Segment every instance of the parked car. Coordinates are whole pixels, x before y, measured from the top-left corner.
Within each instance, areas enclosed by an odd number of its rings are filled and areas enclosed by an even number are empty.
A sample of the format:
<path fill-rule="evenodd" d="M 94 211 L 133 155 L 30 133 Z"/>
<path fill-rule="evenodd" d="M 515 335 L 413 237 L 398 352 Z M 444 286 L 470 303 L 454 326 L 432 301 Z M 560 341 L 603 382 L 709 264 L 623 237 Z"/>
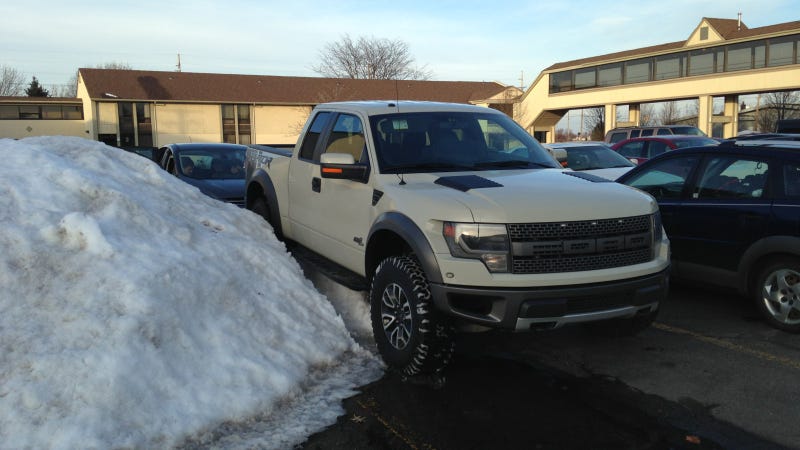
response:
<path fill-rule="evenodd" d="M 615 180 L 636 165 L 620 155 L 603 142 L 583 141 L 585 142 L 569 142 L 544 144 L 545 147 L 561 165 L 575 171 L 592 174 L 606 179 Z"/>
<path fill-rule="evenodd" d="M 642 163 L 648 159 L 674 149 L 687 147 L 706 146 L 716 146 L 721 142 L 711 138 L 700 136 L 674 135 L 666 136 L 642 137 L 629 139 L 616 143 L 610 147 L 623 156 L 638 164 Z"/>
<path fill-rule="evenodd" d="M 782 119 L 777 121 L 776 126 L 776 133 L 800 133 L 800 119 Z"/>
<path fill-rule="evenodd" d="M 676 135 L 708 136 L 698 128 L 694 126 L 686 125 L 665 125 L 663 126 L 624 127 L 615 128 L 606 133 L 604 141 L 610 144 L 614 144 L 630 138 L 651 136 Z"/>
<path fill-rule="evenodd" d="M 161 155 L 160 166 L 184 181 L 198 188 L 205 194 L 219 200 L 235 204 L 240 207 L 244 207 L 244 161 L 247 147 L 243 145 L 223 143 L 179 143 L 164 146 L 159 149 Z"/>
<path fill-rule="evenodd" d="M 800 171 L 800 143 L 793 141 L 774 141 L 767 145 L 745 145 L 729 142 L 716 147 L 700 147 L 681 149 L 663 154 L 635 168 L 616 181 L 649 192 L 659 203 L 663 225 L 671 242 L 673 276 L 702 282 L 709 285 L 732 288 L 753 299 L 765 320 L 773 327 L 793 333 L 800 332 Z"/>

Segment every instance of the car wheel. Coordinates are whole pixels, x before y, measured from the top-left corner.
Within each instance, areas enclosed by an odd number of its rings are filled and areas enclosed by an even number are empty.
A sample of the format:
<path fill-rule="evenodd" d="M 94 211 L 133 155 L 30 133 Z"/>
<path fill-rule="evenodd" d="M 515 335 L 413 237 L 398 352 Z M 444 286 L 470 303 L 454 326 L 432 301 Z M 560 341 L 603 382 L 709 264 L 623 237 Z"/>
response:
<path fill-rule="evenodd" d="M 259 215 L 265 219 L 273 228 L 274 233 L 278 239 L 282 239 L 282 231 L 279 225 L 274 222 L 270 213 L 269 205 L 264 197 L 260 196 L 254 200 L 250 209 L 255 213 Z"/>
<path fill-rule="evenodd" d="M 450 361 L 454 347 L 452 326 L 434 309 L 428 282 L 417 260 L 409 255 L 385 258 L 379 265 L 372 280 L 369 295 L 373 333 L 380 354 L 390 369 L 404 376 L 439 373 Z"/>
<path fill-rule="evenodd" d="M 753 290 L 753 294 L 757 307 L 766 321 L 772 326 L 787 332 L 800 333 L 800 261 L 796 258 L 785 257 L 771 261 L 759 274 Z"/>
<path fill-rule="evenodd" d="M 616 337 L 633 336 L 647 329 L 655 320 L 658 314 L 658 307 L 654 311 L 644 312 L 638 314 L 630 318 L 622 318 L 605 320 L 594 322 L 590 322 L 586 324 L 587 329 L 594 334 L 609 337 Z"/>

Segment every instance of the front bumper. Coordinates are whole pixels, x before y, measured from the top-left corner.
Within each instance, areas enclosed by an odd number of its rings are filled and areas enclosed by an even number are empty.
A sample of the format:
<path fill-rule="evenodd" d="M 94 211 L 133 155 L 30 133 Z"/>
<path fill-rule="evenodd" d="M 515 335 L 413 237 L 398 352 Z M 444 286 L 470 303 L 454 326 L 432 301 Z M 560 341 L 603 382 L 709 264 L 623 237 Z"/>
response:
<path fill-rule="evenodd" d="M 485 327 L 520 331 L 557 328 L 566 324 L 628 317 L 656 310 L 660 302 L 666 299 L 668 291 L 669 269 L 658 273 L 638 278 L 591 284 L 537 288 L 519 288 L 507 289 L 449 285 L 432 283 L 430 287 L 434 303 L 439 310 L 453 317 Z"/>

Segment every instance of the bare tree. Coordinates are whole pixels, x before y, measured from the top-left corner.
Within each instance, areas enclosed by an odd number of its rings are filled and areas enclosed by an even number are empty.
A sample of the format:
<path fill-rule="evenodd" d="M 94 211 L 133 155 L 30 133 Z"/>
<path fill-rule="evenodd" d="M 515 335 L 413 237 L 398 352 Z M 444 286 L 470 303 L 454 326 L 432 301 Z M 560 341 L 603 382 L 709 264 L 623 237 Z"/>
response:
<path fill-rule="evenodd" d="M 656 124 L 656 119 L 655 108 L 654 104 L 650 103 L 642 103 L 639 107 L 639 122 L 640 126 L 652 126 Z"/>
<path fill-rule="evenodd" d="M 605 134 L 605 107 L 598 107 L 596 108 L 588 108 L 584 110 L 583 120 L 585 128 L 589 130 L 589 140 L 600 141 L 604 140 Z"/>
<path fill-rule="evenodd" d="M 0 96 L 17 96 L 21 95 L 23 85 L 25 84 L 23 74 L 19 70 L 3 64 L 0 68 Z"/>
<path fill-rule="evenodd" d="M 319 55 L 320 60 L 319 64 L 312 66 L 312 70 L 326 77 L 360 79 L 404 79 L 425 80 L 430 79 L 431 73 L 424 68 L 414 66 L 414 58 L 409 54 L 408 44 L 400 40 L 391 40 L 383 38 L 370 38 L 360 37 L 356 42 L 346 34 L 340 41 L 327 44 Z"/>
<path fill-rule="evenodd" d="M 657 118 L 659 125 L 671 125 L 676 123 L 680 119 L 681 115 L 681 110 L 680 106 L 677 101 L 672 101 L 668 102 L 663 102 Z"/>

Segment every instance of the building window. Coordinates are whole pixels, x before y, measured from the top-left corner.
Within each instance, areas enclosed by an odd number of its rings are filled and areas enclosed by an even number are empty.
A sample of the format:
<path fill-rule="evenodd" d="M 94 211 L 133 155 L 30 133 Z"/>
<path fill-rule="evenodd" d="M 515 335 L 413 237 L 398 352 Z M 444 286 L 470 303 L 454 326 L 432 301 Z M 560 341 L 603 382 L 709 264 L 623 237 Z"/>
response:
<path fill-rule="evenodd" d="M 241 105 L 227 104 L 222 106 L 222 110 L 223 142 L 228 143 L 251 144 L 251 129 L 250 110 L 249 105 Z"/>
<path fill-rule="evenodd" d="M 629 84 L 650 81 L 651 79 L 651 59 L 638 59 L 640 60 L 629 61 L 625 63 L 625 70 L 624 83 Z"/>
<path fill-rule="evenodd" d="M 598 70 L 598 86 L 613 86 L 622 84 L 622 62 L 600 66 Z"/>
<path fill-rule="evenodd" d="M 690 52 L 689 57 L 689 67 L 688 74 L 691 76 L 701 75 L 714 73 L 715 67 L 715 60 L 716 52 L 708 49 L 703 49 Z"/>
<path fill-rule="evenodd" d="M 15 120 L 19 119 L 19 107 L 15 105 L 0 105 L 0 120 Z"/>
<path fill-rule="evenodd" d="M 707 27 L 701 27 L 700 30 L 700 40 L 704 40 L 702 41 L 708 40 L 709 36 L 709 28 Z"/>
<path fill-rule="evenodd" d="M 595 87 L 597 86 L 596 77 L 596 69 L 593 67 L 586 69 L 579 69 L 575 71 L 575 79 L 574 83 L 575 89 L 582 89 Z"/>
<path fill-rule="evenodd" d="M 42 118 L 41 113 L 41 107 L 37 105 L 20 105 L 19 108 L 19 118 L 22 119 L 37 120 Z"/>
<path fill-rule="evenodd" d="M 655 80 L 662 80 L 676 78 L 684 76 L 685 61 L 686 59 L 685 55 L 681 54 L 671 54 L 669 55 L 660 56 L 655 58 Z"/>
<path fill-rule="evenodd" d="M 550 92 L 554 93 L 573 90 L 572 77 L 572 71 L 565 71 L 567 72 L 562 72 L 550 74 Z"/>
<path fill-rule="evenodd" d="M 772 39 L 768 41 L 768 56 L 767 65 L 771 67 L 791 64 L 795 63 L 795 58 L 796 42 L 797 38 L 793 37 L 778 39 Z"/>
<path fill-rule="evenodd" d="M 550 74 L 550 94 L 575 90 L 659 80 L 763 68 L 799 63 L 797 53 L 800 49 L 800 35 L 796 34 L 779 38 L 726 45 L 720 45 L 698 50 L 678 52 L 659 56 L 559 72 Z"/>

